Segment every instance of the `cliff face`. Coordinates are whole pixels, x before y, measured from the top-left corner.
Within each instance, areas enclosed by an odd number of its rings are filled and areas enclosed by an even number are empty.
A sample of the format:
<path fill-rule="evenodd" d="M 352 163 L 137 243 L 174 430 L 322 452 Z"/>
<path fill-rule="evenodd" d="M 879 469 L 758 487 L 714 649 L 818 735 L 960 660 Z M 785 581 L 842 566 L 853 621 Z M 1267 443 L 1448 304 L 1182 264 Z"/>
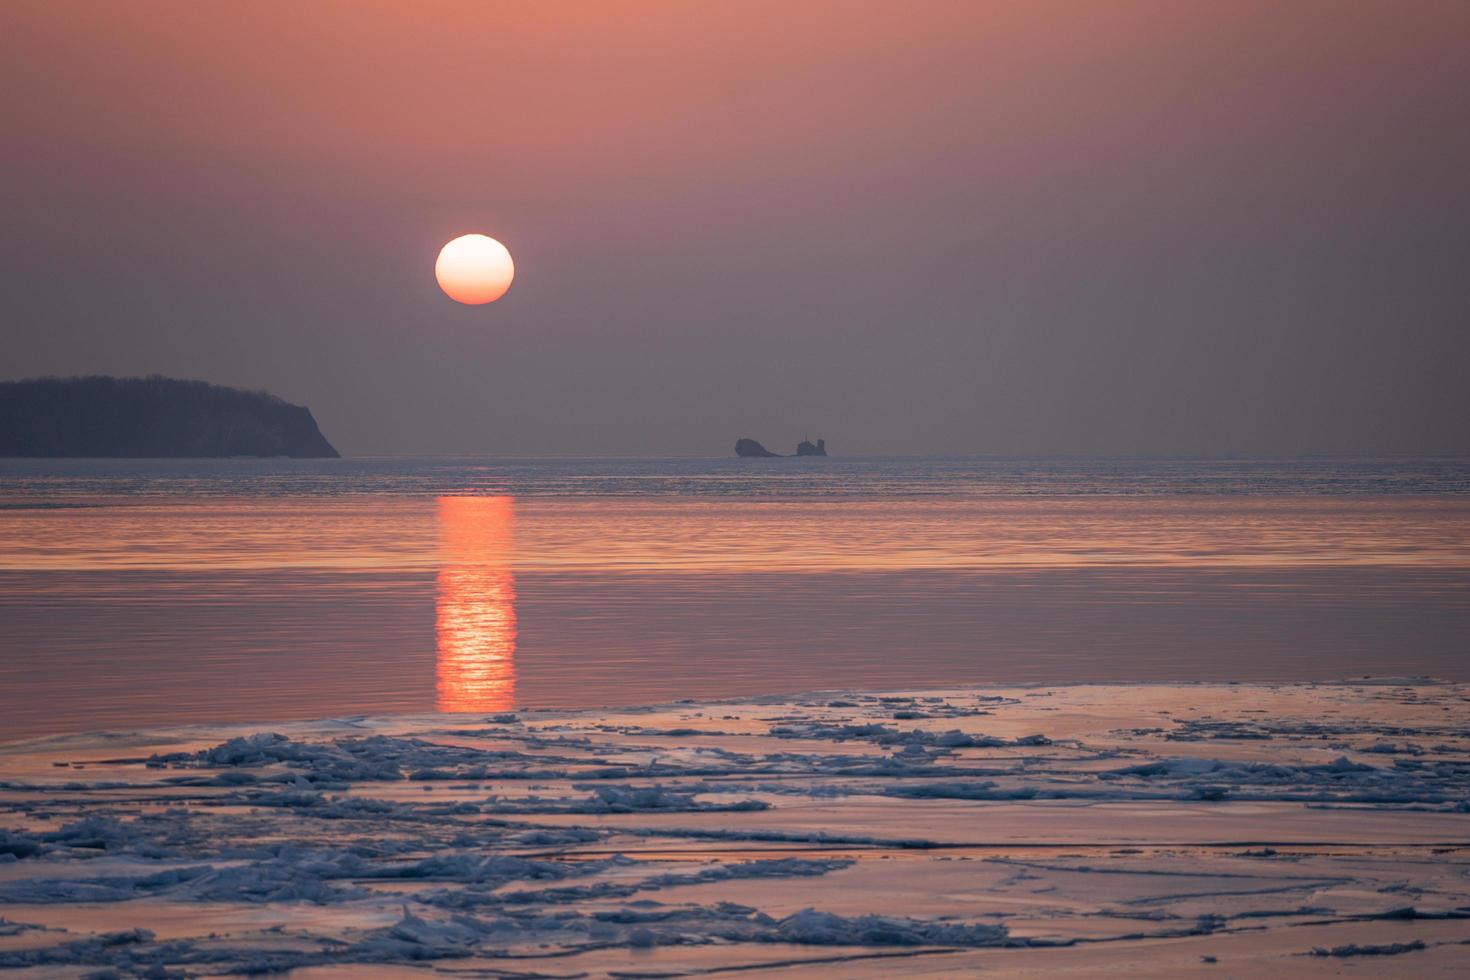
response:
<path fill-rule="evenodd" d="M 0 382 L 0 456 L 63 457 L 182 457 L 281 456 L 303 458 L 336 458 L 339 454 L 320 432 L 310 410 L 262 392 L 252 392 L 199 382 L 157 377 L 125 379 L 93 376 Z"/>

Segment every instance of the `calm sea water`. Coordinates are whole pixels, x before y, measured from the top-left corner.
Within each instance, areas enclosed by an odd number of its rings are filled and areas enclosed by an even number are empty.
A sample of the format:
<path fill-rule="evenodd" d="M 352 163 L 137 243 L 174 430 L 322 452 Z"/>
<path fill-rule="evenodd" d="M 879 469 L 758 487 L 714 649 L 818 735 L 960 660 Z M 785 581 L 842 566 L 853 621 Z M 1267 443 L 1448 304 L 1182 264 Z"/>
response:
<path fill-rule="evenodd" d="M 822 688 L 964 683 L 1224 679 L 1316 679 L 1373 674 L 1428 674 L 1470 681 L 1470 462 L 1459 460 L 1079 460 L 834 458 L 757 460 L 0 461 L 0 738 L 194 721 L 270 721 L 351 713 L 620 704 Z"/>
<path fill-rule="evenodd" d="M 804 496 L 868 497 L 1057 495 L 1470 493 L 1470 460 L 1444 458 L 1414 459 L 1311 458 L 1282 460 L 1224 459 L 1038 459 L 971 457 L 852 457 L 760 459 L 568 459 L 492 460 L 464 457 L 315 460 L 44 460 L 0 459 L 0 496 L 169 493 L 203 496 L 238 495 L 258 496 L 370 494 L 424 495 L 501 493 L 519 496 Z"/>

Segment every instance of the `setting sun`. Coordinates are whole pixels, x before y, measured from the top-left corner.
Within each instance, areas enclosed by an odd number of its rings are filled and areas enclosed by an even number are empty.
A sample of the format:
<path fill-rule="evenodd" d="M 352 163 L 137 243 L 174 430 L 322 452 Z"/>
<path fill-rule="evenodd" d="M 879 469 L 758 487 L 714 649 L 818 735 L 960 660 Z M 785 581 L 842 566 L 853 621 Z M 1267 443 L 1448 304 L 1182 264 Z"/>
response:
<path fill-rule="evenodd" d="M 514 276 L 514 263 L 506 247 L 497 240 L 481 234 L 468 234 L 452 240 L 441 249 L 435 267 L 436 278 L 441 288 L 451 298 L 465 305 L 480 305 L 498 300 L 509 288 Z"/>

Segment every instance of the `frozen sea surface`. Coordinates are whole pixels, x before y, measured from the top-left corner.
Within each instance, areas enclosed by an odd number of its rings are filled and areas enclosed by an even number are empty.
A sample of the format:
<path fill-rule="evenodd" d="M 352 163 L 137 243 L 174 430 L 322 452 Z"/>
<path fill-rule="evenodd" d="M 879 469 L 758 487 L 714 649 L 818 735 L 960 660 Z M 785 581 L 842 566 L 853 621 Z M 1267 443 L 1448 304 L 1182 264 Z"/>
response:
<path fill-rule="evenodd" d="M 260 730 L 216 727 L 46 738 L 0 749 L 0 966 L 39 976 L 219 975 L 292 969 L 294 976 L 677 976 L 764 968 L 843 977 L 976 972 L 1139 976 L 1453 973 L 1463 967 L 1470 935 L 1470 687 L 1424 680 L 1342 684 L 1073 686 L 818 694 L 624 709 L 338 719 Z"/>

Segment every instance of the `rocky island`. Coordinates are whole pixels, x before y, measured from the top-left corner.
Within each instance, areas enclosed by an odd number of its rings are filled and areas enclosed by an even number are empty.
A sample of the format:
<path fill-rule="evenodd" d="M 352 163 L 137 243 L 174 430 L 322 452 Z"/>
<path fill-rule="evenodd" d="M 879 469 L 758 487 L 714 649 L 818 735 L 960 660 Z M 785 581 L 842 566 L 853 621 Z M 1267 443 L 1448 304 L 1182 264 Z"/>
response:
<path fill-rule="evenodd" d="M 160 377 L 126 378 L 92 376 L 0 382 L 0 456 L 51 457 L 125 457 L 158 458 L 247 456 L 309 458 L 335 458 L 340 455 L 322 435 L 309 409 L 261 391 L 248 391 L 201 382 Z"/>
<path fill-rule="evenodd" d="M 735 446 L 736 455 L 742 457 L 759 457 L 780 458 L 781 454 L 771 452 L 756 440 L 748 438 L 737 439 Z M 815 444 L 807 440 L 803 440 L 798 446 L 794 455 L 799 457 L 810 456 L 827 456 L 826 448 L 824 439 L 819 438 Z"/>
<path fill-rule="evenodd" d="M 796 456 L 821 456 L 825 457 L 827 454 L 824 439 L 819 438 L 815 444 L 805 439 L 797 445 Z"/>
<path fill-rule="evenodd" d="M 770 451 L 757 441 L 749 438 L 740 438 L 735 445 L 735 453 L 741 457 L 775 457 L 779 455 Z"/>

